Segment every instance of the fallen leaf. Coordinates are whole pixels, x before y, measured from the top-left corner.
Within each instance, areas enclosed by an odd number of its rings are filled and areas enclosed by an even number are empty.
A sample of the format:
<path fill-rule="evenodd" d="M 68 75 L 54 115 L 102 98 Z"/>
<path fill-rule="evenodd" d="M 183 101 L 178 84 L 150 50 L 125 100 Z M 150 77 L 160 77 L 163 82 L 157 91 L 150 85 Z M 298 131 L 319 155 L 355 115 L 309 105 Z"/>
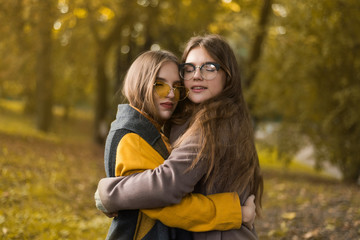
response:
<path fill-rule="evenodd" d="M 296 212 L 287 212 L 283 214 L 282 215 L 283 220 L 284 219 L 291 220 L 295 218 L 296 216 Z"/>
<path fill-rule="evenodd" d="M 326 230 L 333 231 L 335 230 L 335 225 L 331 224 L 327 224 L 325 228 Z"/>
<path fill-rule="evenodd" d="M 318 236 L 319 232 L 319 229 L 315 229 L 311 231 L 310 231 L 303 235 L 305 236 L 302 236 L 306 239 L 307 239 Z"/>

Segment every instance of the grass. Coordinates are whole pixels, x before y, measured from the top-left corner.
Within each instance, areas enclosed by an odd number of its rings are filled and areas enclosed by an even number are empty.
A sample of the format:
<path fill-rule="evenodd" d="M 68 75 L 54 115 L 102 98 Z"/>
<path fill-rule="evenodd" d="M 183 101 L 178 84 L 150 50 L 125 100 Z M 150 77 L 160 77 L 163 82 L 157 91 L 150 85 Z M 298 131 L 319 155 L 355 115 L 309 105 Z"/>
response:
<path fill-rule="evenodd" d="M 84 119 L 74 119 L 64 122 L 58 117 L 54 120 L 58 128 L 48 135 L 37 131 L 33 127 L 32 120 L 21 115 L 18 106 L 12 102 L 5 108 L 2 100 L 0 111 L 0 170 L 1 174 L 0 187 L 0 233 L 1 239 L 104 239 L 111 221 L 94 207 L 93 195 L 99 179 L 105 176 L 103 168 L 103 147 L 91 143 L 91 121 Z"/>
<path fill-rule="evenodd" d="M 91 133 L 92 125 L 88 112 L 75 112 L 68 121 L 63 121 L 58 114 L 55 119 L 55 127 L 49 135 L 34 130 L 32 119 L 21 114 L 22 103 L 0 100 L 0 205 L 0 239 L 69 239 L 73 240 L 82 239 L 104 239 L 111 221 L 95 208 L 93 197 L 99 179 L 105 176 L 103 168 L 103 147 L 92 143 Z M 285 168 L 277 158 L 277 152 L 267 149 L 259 149 L 259 156 L 264 174 L 265 185 L 262 217 L 255 222 L 260 239 L 360 239 L 360 194 L 359 187 L 346 185 L 336 180 L 315 171 L 307 166 L 294 162 Z"/>
<path fill-rule="evenodd" d="M 276 149 L 275 148 L 271 149 L 258 147 L 258 155 L 261 166 L 261 168 L 267 171 L 280 171 L 285 174 L 301 174 L 331 179 L 335 178 L 323 170 L 317 170 L 310 166 L 302 163 L 294 158 L 290 162 L 285 164 L 285 160 L 281 159 Z"/>

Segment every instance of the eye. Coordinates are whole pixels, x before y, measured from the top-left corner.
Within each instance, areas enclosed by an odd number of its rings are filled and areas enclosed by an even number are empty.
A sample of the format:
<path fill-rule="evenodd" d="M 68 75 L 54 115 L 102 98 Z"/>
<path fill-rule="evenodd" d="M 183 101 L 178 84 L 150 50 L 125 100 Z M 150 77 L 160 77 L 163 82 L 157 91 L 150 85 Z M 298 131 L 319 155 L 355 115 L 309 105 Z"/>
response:
<path fill-rule="evenodd" d="M 164 83 L 159 81 L 158 81 L 154 83 L 156 84 L 154 85 L 159 86 L 164 86 Z"/>
<path fill-rule="evenodd" d="M 211 63 L 208 63 L 203 66 L 204 70 L 211 72 L 213 72 L 217 70 L 216 66 L 215 65 Z"/>
<path fill-rule="evenodd" d="M 193 72 L 195 70 L 194 66 L 193 66 L 189 64 L 185 64 L 183 68 L 185 72 Z"/>
<path fill-rule="evenodd" d="M 174 83 L 173 88 L 177 88 L 182 87 L 182 84 L 180 83 Z"/>

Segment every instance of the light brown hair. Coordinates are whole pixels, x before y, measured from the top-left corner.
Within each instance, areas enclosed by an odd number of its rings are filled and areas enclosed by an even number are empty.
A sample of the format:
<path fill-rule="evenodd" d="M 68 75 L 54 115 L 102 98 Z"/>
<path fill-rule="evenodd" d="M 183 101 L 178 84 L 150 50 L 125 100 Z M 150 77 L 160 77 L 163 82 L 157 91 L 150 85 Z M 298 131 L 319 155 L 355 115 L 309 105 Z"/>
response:
<path fill-rule="evenodd" d="M 159 122 L 161 121 L 156 110 L 153 95 L 153 86 L 160 69 L 165 62 L 173 62 L 178 66 L 178 59 L 175 55 L 170 52 L 162 50 L 157 51 L 148 51 L 143 53 L 139 56 L 135 60 L 130 67 L 125 77 L 122 92 L 127 99 L 131 105 L 146 113 L 155 120 Z"/>
<path fill-rule="evenodd" d="M 192 168 L 200 161 L 205 160 L 208 170 L 205 177 L 205 182 L 208 192 L 212 191 L 215 185 L 218 190 L 225 191 L 236 191 L 240 193 L 248 192 L 256 196 L 257 213 L 260 213 L 263 183 L 257 152 L 255 146 L 254 136 L 252 122 L 242 91 L 240 69 L 233 51 L 228 43 L 221 37 L 217 35 L 205 35 L 191 38 L 185 48 L 181 61 L 182 63 L 186 61 L 187 56 L 191 50 L 197 47 L 201 47 L 206 50 L 215 61 L 221 66 L 221 70 L 225 71 L 226 75 L 226 82 L 223 91 L 218 95 L 198 105 L 193 104 L 188 100 L 180 105 L 180 116 L 186 118 L 192 115 L 191 119 L 190 126 L 182 138 L 180 138 L 178 143 L 189 136 L 198 134 L 200 129 L 200 136 L 199 143 L 200 147 L 197 158 L 193 162 Z"/>

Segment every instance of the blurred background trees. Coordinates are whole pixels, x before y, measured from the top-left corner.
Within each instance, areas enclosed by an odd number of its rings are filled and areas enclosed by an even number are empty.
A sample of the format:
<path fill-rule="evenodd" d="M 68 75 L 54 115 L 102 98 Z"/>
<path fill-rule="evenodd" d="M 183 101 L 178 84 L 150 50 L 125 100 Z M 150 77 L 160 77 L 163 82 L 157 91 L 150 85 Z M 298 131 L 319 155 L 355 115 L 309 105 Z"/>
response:
<path fill-rule="evenodd" d="M 49 0 L 45 1 L 27 0 L 7 0 L 0 2 L 0 54 L 1 58 L 0 73 L 0 98 L 24 101 L 24 116 L 32 116 L 36 127 L 42 131 L 52 131 L 53 106 L 62 106 L 64 119 L 70 117 L 72 109 L 79 107 L 92 107 L 94 114 L 94 140 L 101 143 L 106 135 L 109 122 L 113 119 L 115 108 L 121 97 L 116 95 L 128 67 L 138 54 L 149 49 L 167 49 L 181 56 L 183 44 L 194 34 L 215 33 L 225 36 L 234 49 L 244 72 L 244 84 L 247 99 L 258 129 L 271 129 L 266 143 L 279 150 L 279 158 L 287 160 L 304 146 L 313 146 L 318 168 L 326 161 L 338 166 L 346 181 L 357 181 L 360 171 L 360 114 L 357 107 L 360 101 L 360 2 L 356 0 L 312 1 L 258 0 L 210 0 L 204 1 L 180 0 L 102 0 Z"/>
<path fill-rule="evenodd" d="M 294 152 L 305 145 L 313 145 L 318 167 L 322 167 L 323 161 L 329 161 L 339 167 L 346 181 L 357 181 L 360 171 L 360 114 L 356 107 L 360 102 L 360 33 L 354 29 L 360 28 L 360 19 L 358 13 L 360 9 L 360 4 L 356 1 L 296 1 L 296 4 L 286 4 L 286 1 L 278 1 L 273 6 L 273 16 L 259 74 L 251 91 L 255 102 L 253 110 L 259 119 L 278 119 L 279 123 L 277 144 L 284 153 Z"/>

